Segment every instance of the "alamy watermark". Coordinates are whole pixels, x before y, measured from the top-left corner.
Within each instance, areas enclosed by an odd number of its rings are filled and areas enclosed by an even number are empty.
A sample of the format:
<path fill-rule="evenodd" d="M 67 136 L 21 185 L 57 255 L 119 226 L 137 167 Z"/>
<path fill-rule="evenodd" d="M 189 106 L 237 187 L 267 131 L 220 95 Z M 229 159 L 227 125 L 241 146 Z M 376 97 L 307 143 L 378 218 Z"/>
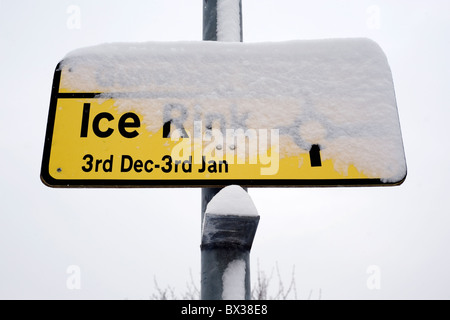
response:
<path fill-rule="evenodd" d="M 77 5 L 70 5 L 69 7 L 68 5 L 66 12 L 68 15 L 66 23 L 67 28 L 70 30 L 77 30 L 81 29 L 81 8 Z"/>
<path fill-rule="evenodd" d="M 381 290 L 381 268 L 376 265 L 372 265 L 367 268 L 366 273 L 370 275 L 367 279 L 366 284 L 368 289 L 371 290 Z"/>
<path fill-rule="evenodd" d="M 179 143 L 174 146 L 171 153 L 172 158 L 187 161 L 191 164 L 198 164 L 200 165 L 206 161 L 214 162 L 221 161 L 225 164 L 261 164 L 260 175 L 274 175 L 278 173 L 280 157 L 279 146 L 279 129 L 233 129 L 229 128 L 220 130 L 210 127 L 204 128 L 202 121 L 194 121 L 193 135 L 187 133 L 185 129 L 176 128 L 170 135 L 171 140 Z"/>
<path fill-rule="evenodd" d="M 371 5 L 366 9 L 367 17 L 366 24 L 369 29 L 374 30 L 380 30 L 381 28 L 381 10 L 379 6 L 377 5 Z"/>
<path fill-rule="evenodd" d="M 75 265 L 70 265 L 66 270 L 66 274 L 67 272 L 68 276 L 66 280 L 66 288 L 69 290 L 81 290 L 81 269 L 79 266 Z"/>

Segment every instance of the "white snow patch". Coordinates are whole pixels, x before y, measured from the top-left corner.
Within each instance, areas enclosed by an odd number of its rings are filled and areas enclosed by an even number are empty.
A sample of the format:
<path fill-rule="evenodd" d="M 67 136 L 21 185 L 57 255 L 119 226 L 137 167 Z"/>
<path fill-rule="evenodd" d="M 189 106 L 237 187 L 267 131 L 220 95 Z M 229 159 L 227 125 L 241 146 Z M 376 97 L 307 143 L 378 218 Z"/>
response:
<path fill-rule="evenodd" d="M 246 265 L 244 260 L 235 260 L 229 263 L 224 273 L 222 278 L 223 284 L 223 289 L 222 296 L 223 300 L 245 300 L 245 283 L 246 269 Z"/>
<path fill-rule="evenodd" d="M 241 31 L 240 22 L 240 10 L 239 6 L 240 0 L 218 0 L 217 5 L 217 40 L 223 42 L 239 42 L 241 38 L 240 35 Z"/>
<path fill-rule="evenodd" d="M 208 204 L 205 212 L 211 214 L 224 215 L 251 216 L 258 216 L 257 210 L 251 198 L 247 192 L 241 187 L 236 185 L 231 185 L 224 188 L 216 195 L 213 198 Z"/>
<path fill-rule="evenodd" d="M 324 144 L 326 141 L 326 137 L 327 133 L 326 129 L 323 124 L 322 124 L 318 121 L 311 121 L 303 124 L 299 129 L 301 131 L 299 132 L 301 137 L 307 142 L 311 144 Z"/>
<path fill-rule="evenodd" d="M 319 144 L 323 159 L 333 159 L 336 170 L 345 175 L 351 165 L 370 178 L 379 178 L 387 182 L 397 182 L 406 176 L 406 165 L 391 72 L 385 55 L 375 42 L 365 39 L 338 39 L 334 40 L 315 40 L 272 43 L 186 42 L 108 44 L 77 50 L 67 55 L 61 64 L 62 73 L 61 88 L 71 92 L 102 92 L 101 97 L 114 99 L 119 112 L 136 112 L 143 116 L 143 122 L 151 135 L 162 128 L 164 108 L 169 105 L 180 105 L 183 109 L 185 131 L 192 133 L 194 121 L 212 119 L 230 129 L 279 129 L 281 158 L 307 153 L 312 144 Z"/>

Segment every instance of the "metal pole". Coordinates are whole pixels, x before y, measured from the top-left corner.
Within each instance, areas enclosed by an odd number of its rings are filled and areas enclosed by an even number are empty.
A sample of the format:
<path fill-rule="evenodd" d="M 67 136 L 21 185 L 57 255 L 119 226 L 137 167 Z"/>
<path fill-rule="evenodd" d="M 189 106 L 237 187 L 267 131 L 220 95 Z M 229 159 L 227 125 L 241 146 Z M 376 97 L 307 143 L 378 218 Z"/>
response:
<path fill-rule="evenodd" d="M 223 290 L 224 275 L 228 267 L 234 262 L 245 262 L 245 277 L 244 281 L 245 291 L 245 300 L 251 299 L 250 278 L 250 266 L 249 261 L 250 251 L 257 226 L 259 221 L 259 217 L 220 216 L 205 214 L 206 210 L 208 204 L 217 193 L 220 192 L 221 188 L 202 188 L 202 200 L 201 213 L 202 233 L 201 256 L 201 300 L 220 300 L 224 299 Z M 218 25 L 218 1 L 231 1 L 229 0 L 203 0 L 203 41 L 218 41 L 217 33 Z M 242 2 L 239 0 L 239 14 L 240 42 L 243 42 L 242 15 Z"/>
<path fill-rule="evenodd" d="M 217 41 L 217 4 L 219 0 L 203 0 L 203 41 Z M 203 225 L 204 214 L 205 214 L 206 207 L 209 202 L 222 188 L 202 188 L 202 207 L 201 220 Z M 242 15 L 242 1 L 239 1 L 240 27 L 240 42 L 244 41 L 243 40 Z"/>
<path fill-rule="evenodd" d="M 217 0 L 203 0 L 203 41 L 217 41 Z"/>
<path fill-rule="evenodd" d="M 218 41 L 217 34 L 218 17 L 217 10 L 219 1 L 230 1 L 228 0 L 203 0 L 203 41 Z M 243 1 L 239 0 L 239 6 L 240 42 L 243 42 L 242 5 L 242 2 Z M 235 1 L 237 0 L 230 0 Z"/>
<path fill-rule="evenodd" d="M 217 15 L 218 1 L 222 0 L 203 0 L 203 41 L 217 41 L 217 24 L 218 26 Z M 204 216 L 207 205 L 212 198 L 222 189 L 220 188 L 202 188 L 201 220 L 202 226 L 203 224 Z M 243 41 L 242 14 L 242 3 L 243 2 L 239 1 L 240 27 L 240 41 Z"/>
<path fill-rule="evenodd" d="M 203 224 L 201 251 L 202 255 L 201 264 L 201 300 L 241 299 L 250 300 L 251 296 L 250 271 L 250 252 L 259 221 L 260 216 L 219 215 L 207 213 Z M 243 288 L 243 292 L 239 289 L 235 288 Z M 233 278 L 230 285 L 230 278 Z"/>

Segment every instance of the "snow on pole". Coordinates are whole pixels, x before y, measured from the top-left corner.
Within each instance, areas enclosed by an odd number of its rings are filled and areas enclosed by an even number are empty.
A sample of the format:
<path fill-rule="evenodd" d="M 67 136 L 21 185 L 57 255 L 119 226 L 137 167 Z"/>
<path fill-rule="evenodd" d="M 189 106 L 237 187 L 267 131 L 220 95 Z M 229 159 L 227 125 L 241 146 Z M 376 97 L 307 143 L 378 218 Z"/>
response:
<path fill-rule="evenodd" d="M 240 42 L 242 34 L 241 21 L 241 0 L 218 0 L 217 5 L 217 41 L 226 42 Z"/>
<path fill-rule="evenodd" d="M 224 273 L 222 278 L 223 284 L 223 291 L 222 296 L 223 300 L 244 300 L 246 291 L 245 287 L 246 265 L 245 260 L 234 260 L 229 263 Z"/>
<path fill-rule="evenodd" d="M 221 190 L 208 204 L 206 210 L 206 214 L 225 215 L 248 216 L 258 216 L 257 210 L 250 196 L 244 189 L 239 186 L 235 185 L 231 185 Z"/>

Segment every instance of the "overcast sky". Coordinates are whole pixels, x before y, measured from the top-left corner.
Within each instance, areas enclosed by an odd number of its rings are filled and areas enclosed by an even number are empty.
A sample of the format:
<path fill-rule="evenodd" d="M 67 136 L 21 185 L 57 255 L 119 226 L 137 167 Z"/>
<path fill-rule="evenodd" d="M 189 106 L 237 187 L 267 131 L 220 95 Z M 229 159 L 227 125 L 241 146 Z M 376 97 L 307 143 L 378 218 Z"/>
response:
<path fill-rule="evenodd" d="M 199 0 L 96 1 L 0 0 L 0 86 L 2 101 L 0 123 L 0 298 L 115 299 L 147 299 L 155 292 L 154 277 L 162 287 L 171 286 L 179 296 L 185 291 L 191 272 L 195 282 L 200 281 L 200 189 L 51 189 L 42 184 L 39 177 L 53 74 L 56 64 L 72 49 L 108 42 L 202 40 L 202 6 Z M 298 299 L 313 298 L 334 299 L 450 299 L 450 216 L 448 189 L 450 158 L 448 148 L 449 129 L 450 21 L 450 2 L 446 0 L 371 0 L 331 0 L 309 1 L 287 0 L 243 0 L 244 42 L 253 42 L 333 38 L 366 37 L 373 39 L 383 48 L 392 69 L 408 168 L 408 176 L 403 186 L 387 188 L 327 188 L 249 189 L 261 217 L 251 256 L 253 283 L 256 279 L 257 263 L 268 274 L 278 264 L 282 278 L 288 283 L 294 266 Z M 66 283 L 74 273 L 80 274 L 81 288 L 73 290 Z M 278 284 L 275 278 L 272 284 L 275 290 Z"/>

